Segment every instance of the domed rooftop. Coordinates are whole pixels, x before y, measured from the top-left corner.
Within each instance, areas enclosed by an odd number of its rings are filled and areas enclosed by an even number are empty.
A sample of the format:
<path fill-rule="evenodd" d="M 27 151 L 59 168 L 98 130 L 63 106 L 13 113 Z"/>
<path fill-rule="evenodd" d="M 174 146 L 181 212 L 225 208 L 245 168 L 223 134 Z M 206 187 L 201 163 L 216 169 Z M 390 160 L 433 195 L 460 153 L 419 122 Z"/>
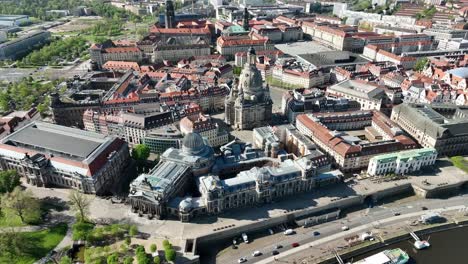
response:
<path fill-rule="evenodd" d="M 253 95 L 257 95 L 263 92 L 263 82 L 261 73 L 256 66 L 255 51 L 252 47 L 248 53 L 248 60 L 243 69 L 240 76 L 239 81 L 239 91 L 241 87 L 244 93 Z"/>
<path fill-rule="evenodd" d="M 192 154 L 197 154 L 201 152 L 205 149 L 206 145 L 203 139 L 200 134 L 196 133 L 188 133 L 184 138 L 182 144 L 182 149 L 185 153 Z"/>

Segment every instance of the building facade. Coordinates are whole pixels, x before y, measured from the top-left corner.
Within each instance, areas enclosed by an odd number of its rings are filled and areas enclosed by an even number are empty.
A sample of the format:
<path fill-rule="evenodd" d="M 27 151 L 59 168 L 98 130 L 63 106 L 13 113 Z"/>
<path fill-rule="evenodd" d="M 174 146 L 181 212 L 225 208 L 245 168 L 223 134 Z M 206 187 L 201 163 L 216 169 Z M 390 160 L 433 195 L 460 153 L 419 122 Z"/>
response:
<path fill-rule="evenodd" d="M 0 166 L 2 170 L 16 170 L 20 175 L 25 177 L 27 182 L 36 186 L 58 186 L 76 189 L 86 193 L 105 194 L 111 192 L 115 185 L 122 182 L 130 159 L 128 147 L 124 141 L 118 138 L 61 126 L 36 121 L 31 123 L 2 139 L 0 145 Z"/>
<path fill-rule="evenodd" d="M 461 155 L 468 152 L 468 120 L 456 114 L 461 111 L 461 107 L 453 105 L 431 105 L 404 103 L 394 107 L 391 116 L 391 120 L 399 124 L 399 126 L 414 138 L 422 147 L 429 148 L 435 148 L 440 156 L 448 156 Z"/>
<path fill-rule="evenodd" d="M 422 149 L 417 149 L 386 154 L 380 155 L 374 157 L 370 160 L 367 172 L 371 176 L 375 176 L 391 174 L 402 175 L 408 174 L 419 171 L 421 168 L 433 165 L 435 164 L 437 157 L 437 151 L 433 148 L 424 148 Z"/>
<path fill-rule="evenodd" d="M 272 112 L 272 103 L 268 86 L 264 87 L 261 74 L 256 65 L 256 56 L 255 51 L 252 47 L 249 51 L 248 60 L 243 69 L 238 84 L 234 84 L 233 88 L 225 101 L 225 122 L 237 130 L 250 129 L 265 125 L 271 120 Z"/>
<path fill-rule="evenodd" d="M 191 133 L 197 133 L 206 138 L 210 146 L 214 147 L 218 147 L 227 143 L 229 134 L 225 131 L 221 129 L 215 121 L 211 119 L 211 117 L 207 115 L 200 114 L 196 115 L 185 117 L 180 121 L 180 130 L 183 135 Z"/>

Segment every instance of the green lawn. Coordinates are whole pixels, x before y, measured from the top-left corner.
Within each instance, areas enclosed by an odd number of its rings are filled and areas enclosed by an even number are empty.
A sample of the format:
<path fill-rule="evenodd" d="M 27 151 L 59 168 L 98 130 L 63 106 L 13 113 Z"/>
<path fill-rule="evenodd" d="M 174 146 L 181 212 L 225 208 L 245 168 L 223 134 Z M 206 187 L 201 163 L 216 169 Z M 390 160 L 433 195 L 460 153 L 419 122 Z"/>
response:
<path fill-rule="evenodd" d="M 468 173 L 468 160 L 461 156 L 455 156 L 450 158 L 450 161 L 452 161 L 453 165 L 454 166 L 462 170 L 467 173 Z"/>
<path fill-rule="evenodd" d="M 35 232 L 26 232 L 21 234 L 26 242 L 21 250 L 23 255 L 15 257 L 14 263 L 19 264 L 31 264 L 45 256 L 53 249 L 59 244 L 66 234 L 67 230 L 67 224 L 61 223 L 56 226 L 49 229 L 44 230 Z M 11 260 L 2 255 L 0 251 L 0 263 L 12 263 Z"/>
<path fill-rule="evenodd" d="M 14 214 L 12 210 L 7 208 L 2 208 L 3 217 L 2 215 L 0 218 L 0 228 L 3 227 L 14 227 L 23 226 L 26 225 L 22 223 L 20 217 L 15 214 Z"/>

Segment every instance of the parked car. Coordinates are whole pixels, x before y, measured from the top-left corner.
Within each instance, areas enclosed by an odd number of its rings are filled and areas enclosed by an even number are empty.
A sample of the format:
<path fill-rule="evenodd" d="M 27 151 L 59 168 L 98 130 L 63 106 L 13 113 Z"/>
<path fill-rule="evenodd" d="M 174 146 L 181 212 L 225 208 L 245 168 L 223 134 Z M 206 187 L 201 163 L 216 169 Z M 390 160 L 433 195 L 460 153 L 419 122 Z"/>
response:
<path fill-rule="evenodd" d="M 422 206 L 421 209 L 424 210 L 428 210 L 428 208 L 424 206 Z"/>
<path fill-rule="evenodd" d="M 258 251 L 254 251 L 252 254 L 253 257 L 256 257 L 262 255 L 262 253 L 261 252 L 257 250 Z"/>
<path fill-rule="evenodd" d="M 320 232 L 318 231 L 314 231 L 313 234 L 315 236 L 319 236 L 320 234 Z"/>
<path fill-rule="evenodd" d="M 292 247 L 298 247 L 299 245 L 299 243 L 295 242 L 296 243 L 292 243 Z"/>
<path fill-rule="evenodd" d="M 242 257 L 238 259 L 238 263 L 242 263 L 247 262 L 247 259 L 244 257 Z"/>
<path fill-rule="evenodd" d="M 271 236 L 272 234 L 273 236 L 274 232 L 272 229 L 268 229 L 268 233 L 269 232 Z"/>
<path fill-rule="evenodd" d="M 284 247 L 280 244 L 277 244 L 277 246 L 276 244 L 274 248 L 275 250 L 280 249 Z"/>
<path fill-rule="evenodd" d="M 342 228 L 342 231 L 346 231 L 349 230 L 349 227 L 347 226 L 342 226 L 341 230 Z"/>

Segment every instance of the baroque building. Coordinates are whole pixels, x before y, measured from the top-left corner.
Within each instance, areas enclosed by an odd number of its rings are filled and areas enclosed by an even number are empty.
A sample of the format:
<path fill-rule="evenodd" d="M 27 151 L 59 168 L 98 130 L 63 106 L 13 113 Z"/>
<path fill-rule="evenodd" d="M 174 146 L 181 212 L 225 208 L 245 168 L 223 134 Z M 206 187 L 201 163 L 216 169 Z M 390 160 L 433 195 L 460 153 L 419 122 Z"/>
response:
<path fill-rule="evenodd" d="M 254 49 L 250 47 L 247 60 L 241 73 L 238 84 L 234 83 L 230 93 L 225 102 L 225 121 L 234 128 L 239 130 L 250 129 L 266 125 L 271 120 L 272 112 L 272 101 L 270 97 L 268 84 L 265 88 L 263 85 L 261 73 L 256 66 L 256 54 Z"/>

